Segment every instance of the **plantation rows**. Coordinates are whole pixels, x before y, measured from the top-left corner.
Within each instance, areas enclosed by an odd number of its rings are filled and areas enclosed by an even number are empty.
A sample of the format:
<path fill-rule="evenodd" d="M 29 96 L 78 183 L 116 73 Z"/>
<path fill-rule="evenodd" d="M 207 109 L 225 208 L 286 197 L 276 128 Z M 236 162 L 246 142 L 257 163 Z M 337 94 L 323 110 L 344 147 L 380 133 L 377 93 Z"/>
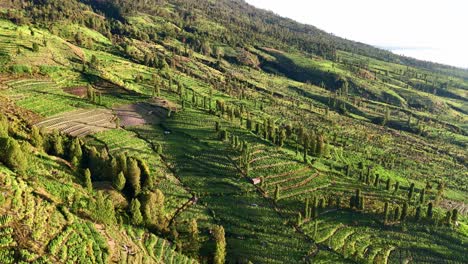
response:
<path fill-rule="evenodd" d="M 54 256 L 62 262 L 71 263 L 108 263 L 109 251 L 107 243 L 95 229 L 92 223 L 87 222 L 85 223 L 75 223 L 69 226 L 52 240 L 51 241 L 48 246 L 48 251 Z"/>
<path fill-rule="evenodd" d="M 79 108 L 89 108 L 94 106 L 87 101 L 66 93 L 55 83 L 47 80 L 23 79 L 5 82 L 11 88 L 7 93 L 8 96 L 18 99 L 16 103 L 18 106 L 23 107 L 43 116 L 52 116 L 58 114 L 75 110 Z"/>
<path fill-rule="evenodd" d="M 146 161 L 152 173 L 157 175 L 156 182 L 158 188 L 163 191 L 166 198 L 165 206 L 168 214 L 171 215 L 178 208 L 188 200 L 192 196 L 180 184 L 176 178 L 170 173 L 158 154 L 153 151 L 151 144 L 140 138 L 132 131 L 134 131 L 146 139 L 145 135 L 150 135 L 153 139 L 156 133 L 157 134 L 163 135 L 163 131 L 157 130 L 150 126 L 133 127 L 131 131 L 120 129 L 115 129 L 102 132 L 93 135 L 93 139 L 89 139 L 92 145 L 95 145 L 99 147 L 108 147 L 110 154 L 115 155 L 126 152 L 131 156 L 140 157 Z M 157 142 L 149 141 L 155 144 L 160 144 Z"/>
<path fill-rule="evenodd" d="M 138 247 L 137 249 L 130 249 L 127 251 L 122 251 L 119 263 L 156 263 L 179 264 L 189 264 L 196 263 L 198 262 L 182 254 L 176 252 L 171 244 L 166 240 L 159 238 L 152 234 L 146 233 L 140 229 L 134 229 L 128 226 L 125 230 L 128 236 L 135 242 Z"/>
<path fill-rule="evenodd" d="M 199 203 L 205 204 L 210 212 L 212 218 L 222 223 L 225 228 L 227 236 L 227 249 L 229 258 L 233 260 L 241 259 L 264 263 L 283 263 L 293 260 L 300 262 L 310 245 L 291 229 L 284 227 L 283 220 L 265 199 L 258 194 L 250 183 L 242 179 L 235 166 L 229 159 L 231 151 L 224 143 L 218 140 L 216 131 L 214 129 L 217 120 L 223 128 L 229 125 L 214 117 L 197 111 L 188 110 L 176 114 L 174 118 L 168 119 L 166 124 L 172 133 L 166 136 L 159 136 L 164 146 L 164 155 L 168 157 L 172 165 L 177 169 L 177 173 L 183 182 L 191 188 L 200 198 Z M 152 137 L 152 133 L 146 133 L 147 137 Z"/>
<path fill-rule="evenodd" d="M 115 118 L 111 111 L 108 110 L 98 109 L 89 110 L 85 109 L 65 113 L 46 119 L 41 122 L 36 124 L 36 126 L 45 128 L 50 131 L 56 130 L 69 135 L 77 137 L 82 137 L 102 131 L 115 128 L 114 118 Z"/>
<path fill-rule="evenodd" d="M 273 197 L 277 186 L 280 191 L 280 199 L 292 198 L 306 194 L 312 193 L 319 188 L 324 188 L 328 186 L 328 182 L 325 175 L 316 171 L 308 166 L 291 159 L 288 155 L 280 150 L 272 148 L 267 148 L 262 144 L 252 146 L 249 153 L 251 153 L 249 163 L 250 168 L 248 175 L 251 179 L 259 177 L 265 181 L 260 185 L 268 196 Z M 317 177 L 323 180 L 317 181 Z"/>
<path fill-rule="evenodd" d="M 347 211 L 324 209 L 317 220 L 308 221 L 302 224 L 300 228 L 311 238 L 321 245 L 325 246 L 347 258 L 356 261 L 370 263 L 401 263 L 402 260 L 417 260 L 432 259 L 426 256 L 425 250 L 436 250 L 440 252 L 448 251 L 463 252 L 462 246 L 451 241 L 449 237 L 440 237 L 435 240 L 428 234 L 422 230 L 416 225 L 409 225 L 407 231 L 403 231 L 398 228 L 383 228 L 371 220 L 366 220 L 358 213 Z M 452 256 L 453 261 L 458 261 L 464 259 L 461 254 Z M 360 217 L 360 225 L 356 226 L 355 222 L 357 217 Z M 412 252 L 410 255 L 403 251 L 410 248 Z M 432 263 L 438 263 L 440 260 L 434 262 L 428 261 Z"/>

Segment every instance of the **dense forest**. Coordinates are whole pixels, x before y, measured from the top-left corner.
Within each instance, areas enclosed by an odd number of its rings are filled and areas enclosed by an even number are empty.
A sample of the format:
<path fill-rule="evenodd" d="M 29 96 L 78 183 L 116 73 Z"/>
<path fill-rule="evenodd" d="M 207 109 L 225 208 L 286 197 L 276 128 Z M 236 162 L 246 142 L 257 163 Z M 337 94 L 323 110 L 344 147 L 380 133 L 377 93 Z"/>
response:
<path fill-rule="evenodd" d="M 254 7 L 241 0 L 0 0 L 0 263 L 466 263 L 468 195 L 468 70 L 396 55 L 391 52 L 329 34 L 311 25 L 305 25 Z"/>

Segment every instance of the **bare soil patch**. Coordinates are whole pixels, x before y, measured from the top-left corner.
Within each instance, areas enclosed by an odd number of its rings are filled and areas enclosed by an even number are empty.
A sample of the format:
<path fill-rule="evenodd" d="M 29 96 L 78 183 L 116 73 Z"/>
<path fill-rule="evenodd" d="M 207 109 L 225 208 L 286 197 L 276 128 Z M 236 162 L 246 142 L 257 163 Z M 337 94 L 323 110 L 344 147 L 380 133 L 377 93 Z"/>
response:
<path fill-rule="evenodd" d="M 64 91 L 65 92 L 82 98 L 86 97 L 87 93 L 87 87 L 83 86 L 78 86 L 74 87 L 68 87 L 63 89 Z"/>
<path fill-rule="evenodd" d="M 129 105 L 120 106 L 113 109 L 120 120 L 121 126 L 125 127 L 142 125 L 149 124 L 159 124 L 165 117 L 166 119 L 169 109 L 178 109 L 173 103 L 163 99 L 154 99 L 150 102 L 141 102 Z"/>

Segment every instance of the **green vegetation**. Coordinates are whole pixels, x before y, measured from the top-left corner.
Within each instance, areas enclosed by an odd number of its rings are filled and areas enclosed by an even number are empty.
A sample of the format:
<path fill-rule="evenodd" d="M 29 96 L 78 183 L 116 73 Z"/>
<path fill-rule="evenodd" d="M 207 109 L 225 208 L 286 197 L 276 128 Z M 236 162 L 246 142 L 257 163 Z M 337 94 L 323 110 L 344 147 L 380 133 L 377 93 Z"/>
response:
<path fill-rule="evenodd" d="M 122 0 L 89 1 L 85 0 L 15 1 L 1 2 L 0 40 L 0 263 L 423 263 L 467 263 L 465 248 L 468 242 L 467 105 L 468 71 L 400 56 L 369 46 L 345 40 L 252 7 L 238 0 L 205 1 L 167 0 L 130 1 Z"/>

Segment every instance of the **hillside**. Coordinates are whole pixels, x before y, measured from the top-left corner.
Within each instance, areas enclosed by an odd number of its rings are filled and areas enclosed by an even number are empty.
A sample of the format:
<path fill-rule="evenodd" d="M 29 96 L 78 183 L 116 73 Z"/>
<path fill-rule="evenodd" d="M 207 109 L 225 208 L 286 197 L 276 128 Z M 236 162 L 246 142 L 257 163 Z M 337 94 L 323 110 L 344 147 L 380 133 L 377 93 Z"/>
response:
<path fill-rule="evenodd" d="M 465 246 L 468 242 L 468 71 L 448 66 L 395 55 L 389 52 L 334 36 L 312 26 L 302 24 L 253 7 L 240 0 L 94 0 L 0 0 L 0 263 L 468 263 Z"/>

